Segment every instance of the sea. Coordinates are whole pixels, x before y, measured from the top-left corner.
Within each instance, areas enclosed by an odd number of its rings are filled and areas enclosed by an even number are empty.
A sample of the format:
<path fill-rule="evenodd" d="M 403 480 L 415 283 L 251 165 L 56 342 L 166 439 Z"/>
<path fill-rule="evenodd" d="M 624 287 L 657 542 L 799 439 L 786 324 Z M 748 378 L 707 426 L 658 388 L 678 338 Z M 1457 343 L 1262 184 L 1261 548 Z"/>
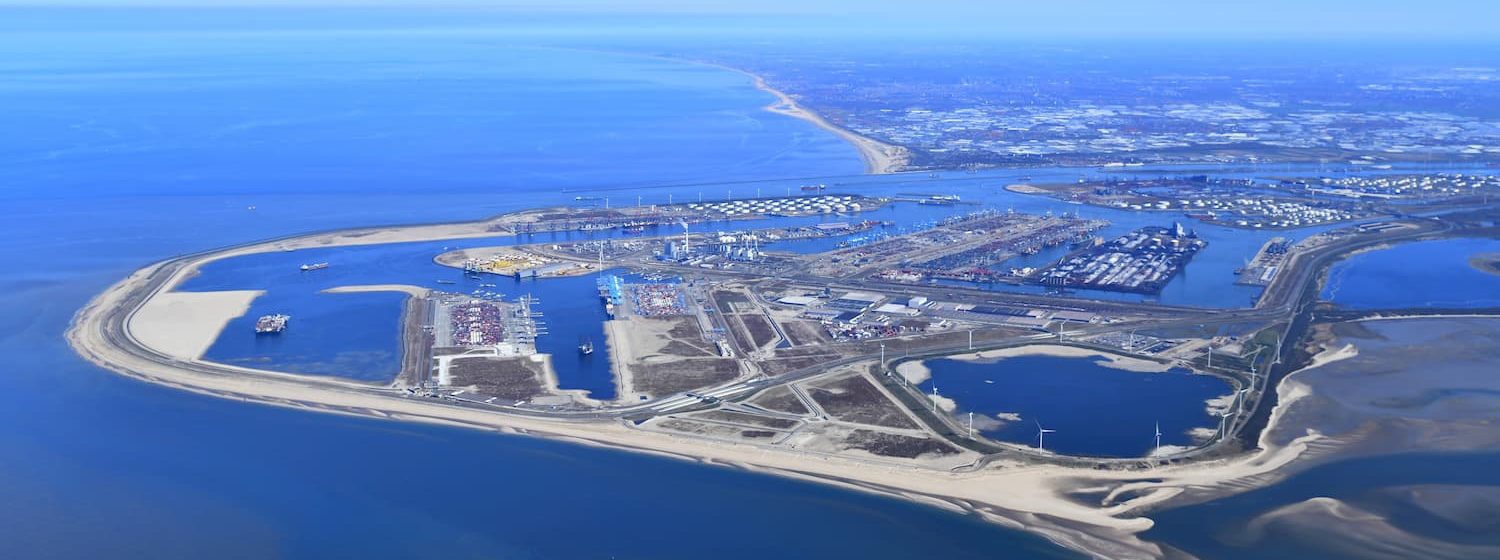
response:
<path fill-rule="evenodd" d="M 0 558 L 702 558 L 830 557 L 1064 558 L 1077 556 L 1027 533 L 914 503 L 733 469 L 517 436 L 295 411 L 202 396 L 123 378 L 81 360 L 62 339 L 72 317 L 90 298 L 142 266 L 185 253 L 299 233 L 360 226 L 466 220 L 588 196 L 607 196 L 622 204 L 777 193 L 815 182 L 863 195 L 949 191 L 996 210 L 1069 212 L 1112 219 L 1111 233 L 1164 222 L 1162 216 L 1074 206 L 1003 191 L 1022 176 L 1074 180 L 1110 172 L 1072 169 L 868 177 L 854 148 L 809 123 L 761 110 L 775 99 L 740 74 L 704 65 L 589 49 L 540 47 L 531 35 L 383 13 L 364 28 L 330 16 L 299 24 L 228 15 L 17 9 L 0 33 L 0 210 L 0 260 L 0 345 L 5 383 L 0 408 Z M 230 289 L 250 273 L 271 285 L 249 314 L 286 309 L 299 336 L 271 343 L 224 336 L 209 351 L 213 359 L 370 380 L 389 378 L 399 365 L 397 294 L 319 294 L 329 285 L 399 282 L 431 285 L 447 274 L 430 263 L 431 250 L 512 240 L 469 240 L 251 256 L 215 263 L 184 290 Z M 1276 232 L 1243 232 L 1191 223 L 1211 244 L 1156 301 L 1229 307 L 1248 304 L 1256 289 L 1231 286 L 1232 270 Z M 593 332 L 597 310 L 569 299 L 592 280 L 500 284 L 505 296 L 536 295 L 561 347 Z M 614 392 L 607 364 L 559 351 L 562 385 L 607 398 Z M 970 209 L 897 205 L 869 216 L 915 225 Z M 323 259 L 334 266 L 304 276 L 294 266 Z M 1088 297 L 1141 298 L 1100 292 Z"/>
<path fill-rule="evenodd" d="M 61 29 L 0 34 L 0 99 L 7 133 L 0 136 L 0 257 L 10 264 L 0 277 L 0 347 L 5 383 L 0 409 L 0 558 L 688 558 L 847 557 L 1062 558 L 1075 556 L 1035 536 L 918 504 L 737 470 L 517 436 L 302 412 L 201 396 L 123 378 L 82 361 L 62 339 L 72 317 L 90 298 L 139 267 L 174 255 L 302 232 L 368 225 L 464 220 L 572 198 L 562 190 L 860 173 L 863 165 L 853 147 L 807 123 L 760 110 L 774 99 L 741 75 L 704 66 L 595 52 L 506 46 L 506 38 L 410 31 L 341 33 L 323 30 L 217 33 L 184 30 L 105 34 Z M 371 318 L 326 335 L 353 345 L 331 357 L 301 354 L 296 370 L 320 373 L 394 367 L 386 343 L 394 342 L 398 298 L 386 294 L 329 295 L 325 313 L 355 312 Z M 297 329 L 316 318 L 300 308 Z"/>

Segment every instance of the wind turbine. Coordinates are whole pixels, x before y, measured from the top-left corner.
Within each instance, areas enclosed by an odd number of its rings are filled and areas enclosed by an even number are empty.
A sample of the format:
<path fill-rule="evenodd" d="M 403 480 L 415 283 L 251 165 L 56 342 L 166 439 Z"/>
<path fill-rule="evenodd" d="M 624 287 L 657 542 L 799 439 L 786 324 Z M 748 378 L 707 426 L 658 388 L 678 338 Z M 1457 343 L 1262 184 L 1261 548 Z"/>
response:
<path fill-rule="evenodd" d="M 1219 413 L 1221 424 L 1219 429 L 1220 433 L 1220 438 L 1221 440 L 1227 437 L 1226 426 L 1227 428 L 1227 419 L 1234 414 L 1227 410 L 1226 411 Z"/>
<path fill-rule="evenodd" d="M 1161 440 L 1162 432 L 1160 432 L 1159 421 L 1155 425 L 1155 447 L 1158 451 L 1161 447 Z"/>
<path fill-rule="evenodd" d="M 1044 433 L 1055 433 L 1057 430 L 1047 429 L 1043 428 L 1037 419 L 1035 420 L 1038 430 L 1038 448 L 1040 451 L 1044 451 Z"/>

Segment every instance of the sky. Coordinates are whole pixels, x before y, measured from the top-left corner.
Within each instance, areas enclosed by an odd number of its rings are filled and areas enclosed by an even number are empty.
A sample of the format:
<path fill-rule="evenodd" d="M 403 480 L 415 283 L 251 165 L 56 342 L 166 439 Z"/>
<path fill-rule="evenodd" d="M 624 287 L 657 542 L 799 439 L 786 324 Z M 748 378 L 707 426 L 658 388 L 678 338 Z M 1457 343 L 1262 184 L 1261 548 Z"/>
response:
<path fill-rule="evenodd" d="M 865 27 L 874 32 L 888 32 L 905 28 L 949 32 L 962 35 L 995 35 L 1077 37 L 1226 37 L 1250 39 L 1358 38 L 1368 40 L 1423 40 L 1500 41 L 1494 22 L 1500 21 L 1500 0 L 1024 0 L 756 0 L 752 2 L 718 2 L 709 0 L 109 0 L 0 0 L 0 6 L 206 7 L 248 6 L 281 8 L 338 7 L 343 8 L 402 7 L 417 10 L 482 10 L 494 13 L 526 12 L 568 16 L 644 16 L 687 15 L 717 17 L 759 16 L 755 21 L 797 18 L 799 25 L 822 23 L 832 27 Z"/>

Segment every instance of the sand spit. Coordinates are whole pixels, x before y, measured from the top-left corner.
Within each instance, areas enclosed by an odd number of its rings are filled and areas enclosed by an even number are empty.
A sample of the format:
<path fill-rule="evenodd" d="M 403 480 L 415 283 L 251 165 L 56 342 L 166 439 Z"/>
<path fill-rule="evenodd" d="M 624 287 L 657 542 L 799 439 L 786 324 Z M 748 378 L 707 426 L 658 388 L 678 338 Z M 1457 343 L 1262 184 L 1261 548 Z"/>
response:
<path fill-rule="evenodd" d="M 194 360 L 200 358 L 218 338 L 229 321 L 244 315 L 254 300 L 266 292 L 258 291 L 175 292 L 161 294 L 149 300 L 137 310 L 129 320 L 129 328 L 141 332 L 138 341 L 145 346 L 171 357 L 184 360 Z"/>
<path fill-rule="evenodd" d="M 388 292 L 400 292 L 415 298 L 424 298 L 429 296 L 430 290 L 419 286 L 400 284 L 376 284 L 374 285 L 358 285 L 342 286 L 326 289 L 322 293 L 334 294 L 345 293 Z"/>
<path fill-rule="evenodd" d="M 821 116 L 804 108 L 788 95 L 768 85 L 762 76 L 736 69 L 731 69 L 752 77 L 755 87 L 777 97 L 777 102 L 765 107 L 768 111 L 804 120 L 832 133 L 849 142 L 857 148 L 866 165 L 867 172 L 873 174 L 889 174 L 900 170 L 909 162 L 910 154 L 906 148 L 885 143 L 859 134 L 829 122 Z"/>

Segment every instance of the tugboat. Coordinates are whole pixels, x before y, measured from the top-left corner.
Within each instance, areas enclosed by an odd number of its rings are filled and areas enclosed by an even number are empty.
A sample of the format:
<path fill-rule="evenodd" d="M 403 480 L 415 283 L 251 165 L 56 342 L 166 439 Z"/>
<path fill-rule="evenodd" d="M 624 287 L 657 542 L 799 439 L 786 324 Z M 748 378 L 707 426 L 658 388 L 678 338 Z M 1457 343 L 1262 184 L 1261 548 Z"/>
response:
<path fill-rule="evenodd" d="M 255 328 L 257 334 L 278 334 L 285 330 L 290 317 L 283 314 L 277 314 L 263 316 L 258 319 Z"/>
<path fill-rule="evenodd" d="M 594 351 L 594 346 L 591 340 L 587 338 L 581 338 L 578 348 L 579 352 L 584 355 L 591 355 Z"/>

